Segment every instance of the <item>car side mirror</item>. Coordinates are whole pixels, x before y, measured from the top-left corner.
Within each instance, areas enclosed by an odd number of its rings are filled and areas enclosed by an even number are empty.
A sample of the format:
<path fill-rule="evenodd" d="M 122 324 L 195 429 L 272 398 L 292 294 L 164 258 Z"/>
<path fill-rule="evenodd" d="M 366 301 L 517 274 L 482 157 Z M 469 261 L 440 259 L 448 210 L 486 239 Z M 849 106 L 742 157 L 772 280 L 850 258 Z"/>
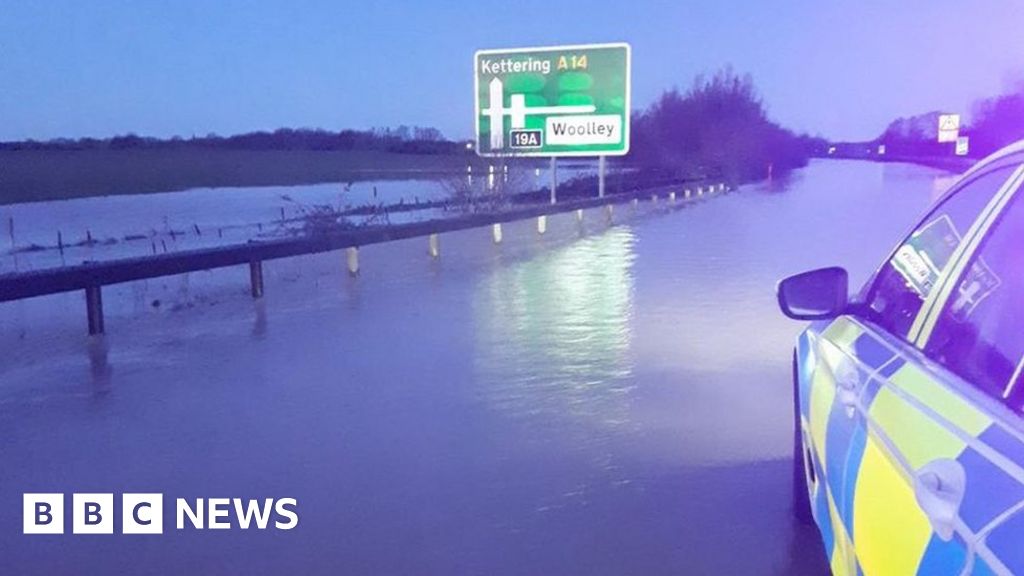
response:
<path fill-rule="evenodd" d="M 818 320 L 834 318 L 843 313 L 848 304 L 848 291 L 849 281 L 847 271 L 840 267 L 829 267 L 806 272 L 783 279 L 777 284 L 777 297 L 780 308 L 787 317 L 798 320 Z"/>

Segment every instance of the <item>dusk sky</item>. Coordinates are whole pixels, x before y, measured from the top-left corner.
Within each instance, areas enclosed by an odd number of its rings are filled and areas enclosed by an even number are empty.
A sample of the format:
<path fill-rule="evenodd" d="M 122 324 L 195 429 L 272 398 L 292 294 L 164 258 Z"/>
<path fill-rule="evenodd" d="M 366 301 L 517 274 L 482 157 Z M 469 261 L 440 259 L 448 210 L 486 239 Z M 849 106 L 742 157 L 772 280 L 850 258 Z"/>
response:
<path fill-rule="evenodd" d="M 643 108 L 667 88 L 688 86 L 696 74 L 729 65 L 752 75 L 774 119 L 788 127 L 837 139 L 874 138 L 893 117 L 935 110 L 965 111 L 975 98 L 996 94 L 1024 79 L 1024 2 L 1013 0 L 871 0 L 683 1 L 665 2 L 592 0 L 588 2 L 541 0 L 450 2 L 233 1 L 113 2 L 0 0 L 0 140 L 114 135 L 128 132 L 157 136 L 236 133 L 282 127 L 357 128 L 404 125 L 435 126 L 454 139 L 472 136 L 472 56 L 475 49 L 599 42 L 626 41 L 633 45 L 633 105 Z"/>

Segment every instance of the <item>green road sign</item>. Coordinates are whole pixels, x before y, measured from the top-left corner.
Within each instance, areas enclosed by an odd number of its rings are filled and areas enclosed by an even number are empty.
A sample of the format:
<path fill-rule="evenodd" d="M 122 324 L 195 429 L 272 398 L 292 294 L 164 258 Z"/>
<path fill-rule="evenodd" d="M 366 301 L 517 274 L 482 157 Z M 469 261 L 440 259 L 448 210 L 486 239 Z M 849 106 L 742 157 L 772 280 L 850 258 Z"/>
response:
<path fill-rule="evenodd" d="M 477 153 L 483 156 L 513 155 L 518 156 L 584 156 L 625 155 L 629 148 L 630 94 L 630 48 L 627 43 L 478 51 L 475 55 L 475 116 Z"/>

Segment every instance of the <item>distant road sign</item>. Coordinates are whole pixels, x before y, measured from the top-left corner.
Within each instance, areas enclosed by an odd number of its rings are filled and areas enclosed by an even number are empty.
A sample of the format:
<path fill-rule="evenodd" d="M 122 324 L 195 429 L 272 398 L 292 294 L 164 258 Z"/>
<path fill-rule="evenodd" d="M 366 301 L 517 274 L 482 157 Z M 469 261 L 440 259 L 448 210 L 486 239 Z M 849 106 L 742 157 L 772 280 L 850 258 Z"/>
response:
<path fill-rule="evenodd" d="M 520 156 L 583 156 L 624 155 L 629 151 L 630 113 L 630 46 L 624 43 L 477 51 L 475 55 L 475 116 L 477 153 L 483 156 L 515 155 Z"/>
<path fill-rule="evenodd" d="M 966 156 L 969 152 L 969 137 L 965 136 L 956 138 L 956 147 L 955 151 L 956 155 L 961 156 Z"/>
<path fill-rule="evenodd" d="M 956 142 L 959 135 L 960 121 L 960 115 L 956 114 L 943 114 L 939 116 L 938 135 L 938 142 Z"/>

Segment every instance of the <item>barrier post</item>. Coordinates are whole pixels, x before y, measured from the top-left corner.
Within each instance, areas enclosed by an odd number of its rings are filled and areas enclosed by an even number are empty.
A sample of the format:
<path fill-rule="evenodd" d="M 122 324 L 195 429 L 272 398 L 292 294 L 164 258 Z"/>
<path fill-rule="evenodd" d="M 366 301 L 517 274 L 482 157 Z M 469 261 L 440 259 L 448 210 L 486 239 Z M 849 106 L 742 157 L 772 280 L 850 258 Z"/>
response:
<path fill-rule="evenodd" d="M 250 273 L 251 294 L 254 299 L 262 298 L 264 294 L 264 285 L 262 261 L 254 260 L 249 263 Z"/>
<path fill-rule="evenodd" d="M 103 334 L 105 330 L 103 312 L 101 286 L 97 285 L 90 285 L 85 290 L 87 311 L 88 329 L 90 335 L 94 335 Z"/>
<path fill-rule="evenodd" d="M 438 234 L 434 233 L 429 235 L 428 240 L 428 252 L 431 257 L 436 259 L 440 257 L 439 239 Z"/>
<path fill-rule="evenodd" d="M 357 247 L 350 247 L 346 249 L 347 261 L 347 268 L 350 275 L 355 276 L 359 274 L 359 253 Z"/>

